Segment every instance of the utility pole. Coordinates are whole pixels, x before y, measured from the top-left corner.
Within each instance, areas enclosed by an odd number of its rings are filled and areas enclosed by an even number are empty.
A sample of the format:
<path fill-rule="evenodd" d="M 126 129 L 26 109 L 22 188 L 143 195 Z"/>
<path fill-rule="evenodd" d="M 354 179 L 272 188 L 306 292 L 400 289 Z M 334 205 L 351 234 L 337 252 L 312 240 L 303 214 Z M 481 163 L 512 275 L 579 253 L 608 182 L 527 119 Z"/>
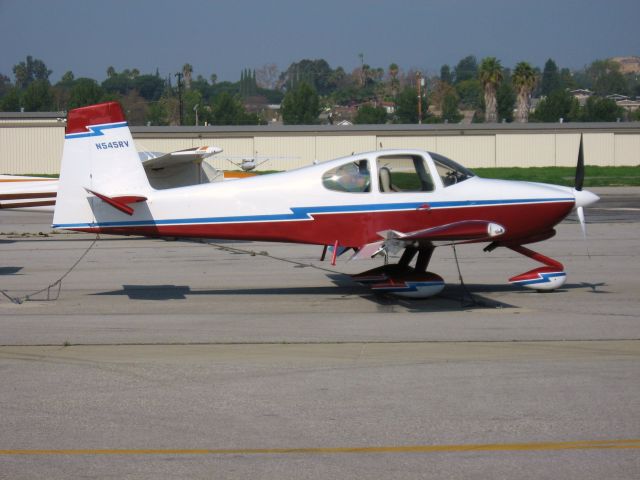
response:
<path fill-rule="evenodd" d="M 422 124 L 422 95 L 421 88 L 424 84 L 424 80 L 422 77 L 420 72 L 417 72 L 416 75 L 417 96 L 418 100 L 418 124 Z"/>
<path fill-rule="evenodd" d="M 178 80 L 178 86 L 179 108 L 179 125 L 182 126 L 183 122 L 183 111 L 182 90 L 182 81 L 183 73 L 180 72 L 175 74 Z"/>

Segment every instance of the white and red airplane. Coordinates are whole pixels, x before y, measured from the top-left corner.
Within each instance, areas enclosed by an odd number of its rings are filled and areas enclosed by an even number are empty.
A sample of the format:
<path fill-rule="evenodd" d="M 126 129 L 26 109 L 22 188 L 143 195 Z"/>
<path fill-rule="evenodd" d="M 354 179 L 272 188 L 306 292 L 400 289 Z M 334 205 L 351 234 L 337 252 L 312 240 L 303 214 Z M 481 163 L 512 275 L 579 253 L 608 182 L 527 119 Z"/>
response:
<path fill-rule="evenodd" d="M 440 245 L 455 243 L 490 242 L 485 251 L 505 247 L 538 261 L 542 266 L 511 278 L 512 283 L 539 290 L 549 290 L 561 287 L 566 278 L 563 264 L 523 246 L 553 237 L 555 226 L 576 207 L 584 227 L 583 208 L 599 200 L 595 194 L 581 189 L 584 169 L 581 152 L 579 156 L 575 188 L 536 183 L 482 179 L 453 161 L 438 154 L 417 150 L 385 150 L 362 153 L 286 172 L 249 178 L 234 182 L 221 182 L 158 190 L 151 187 L 137 155 L 127 123 L 119 104 L 112 102 L 71 110 L 68 116 L 58 195 L 54 217 L 54 228 L 91 232 L 159 237 L 211 238 L 286 242 L 332 246 L 334 263 L 337 252 L 350 248 L 356 250 L 355 258 L 367 258 L 379 253 L 403 252 L 397 264 L 387 264 L 352 277 L 358 282 L 368 284 L 373 290 L 411 297 L 427 297 L 439 293 L 444 286 L 443 278 L 426 270 L 434 248 Z"/>

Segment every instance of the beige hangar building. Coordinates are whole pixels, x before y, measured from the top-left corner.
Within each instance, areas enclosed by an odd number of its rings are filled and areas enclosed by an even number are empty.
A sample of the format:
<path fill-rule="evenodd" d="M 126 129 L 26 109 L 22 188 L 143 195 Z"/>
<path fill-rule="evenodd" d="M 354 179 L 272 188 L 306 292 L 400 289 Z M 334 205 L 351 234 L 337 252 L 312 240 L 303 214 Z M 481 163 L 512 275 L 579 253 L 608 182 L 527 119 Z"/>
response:
<path fill-rule="evenodd" d="M 580 134 L 584 134 L 585 164 L 590 165 L 613 166 L 640 166 L 640 122 L 621 123 L 511 124 L 369 125 L 339 126 L 332 125 L 302 126 L 160 127 L 131 127 L 133 137 L 139 151 L 167 152 L 205 145 L 222 147 L 223 153 L 206 160 L 216 168 L 229 170 L 238 169 L 227 158 L 258 157 L 271 159 L 259 168 L 269 170 L 288 170 L 358 152 L 392 148 L 414 148 L 437 152 L 453 159 L 470 168 L 495 167 L 572 166 L 576 164 Z M 16 113 L 0 112 L 0 174 L 58 174 L 63 149 L 65 120 L 63 113 Z"/>

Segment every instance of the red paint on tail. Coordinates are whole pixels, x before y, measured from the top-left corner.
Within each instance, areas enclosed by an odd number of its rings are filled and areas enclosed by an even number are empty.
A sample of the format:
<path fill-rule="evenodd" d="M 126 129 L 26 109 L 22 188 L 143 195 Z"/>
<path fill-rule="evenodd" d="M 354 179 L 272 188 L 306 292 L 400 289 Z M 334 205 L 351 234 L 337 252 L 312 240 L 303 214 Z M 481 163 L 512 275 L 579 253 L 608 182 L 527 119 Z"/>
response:
<path fill-rule="evenodd" d="M 100 104 L 74 109 L 69 111 L 67 121 L 66 134 L 83 133 L 87 132 L 87 126 L 115 123 L 126 121 L 122 108 L 118 102 L 109 102 Z"/>

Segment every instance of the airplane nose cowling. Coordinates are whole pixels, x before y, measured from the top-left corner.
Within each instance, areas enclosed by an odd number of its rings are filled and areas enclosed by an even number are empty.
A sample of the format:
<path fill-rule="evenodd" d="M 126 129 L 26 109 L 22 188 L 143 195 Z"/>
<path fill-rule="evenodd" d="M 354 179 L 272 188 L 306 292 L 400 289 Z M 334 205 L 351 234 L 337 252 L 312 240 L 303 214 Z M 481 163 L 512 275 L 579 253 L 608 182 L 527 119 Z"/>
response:
<path fill-rule="evenodd" d="M 601 198 L 593 193 L 589 191 L 583 190 L 575 190 L 574 188 L 573 192 L 575 199 L 575 204 L 576 208 L 585 207 L 589 206 L 597 202 Z"/>

